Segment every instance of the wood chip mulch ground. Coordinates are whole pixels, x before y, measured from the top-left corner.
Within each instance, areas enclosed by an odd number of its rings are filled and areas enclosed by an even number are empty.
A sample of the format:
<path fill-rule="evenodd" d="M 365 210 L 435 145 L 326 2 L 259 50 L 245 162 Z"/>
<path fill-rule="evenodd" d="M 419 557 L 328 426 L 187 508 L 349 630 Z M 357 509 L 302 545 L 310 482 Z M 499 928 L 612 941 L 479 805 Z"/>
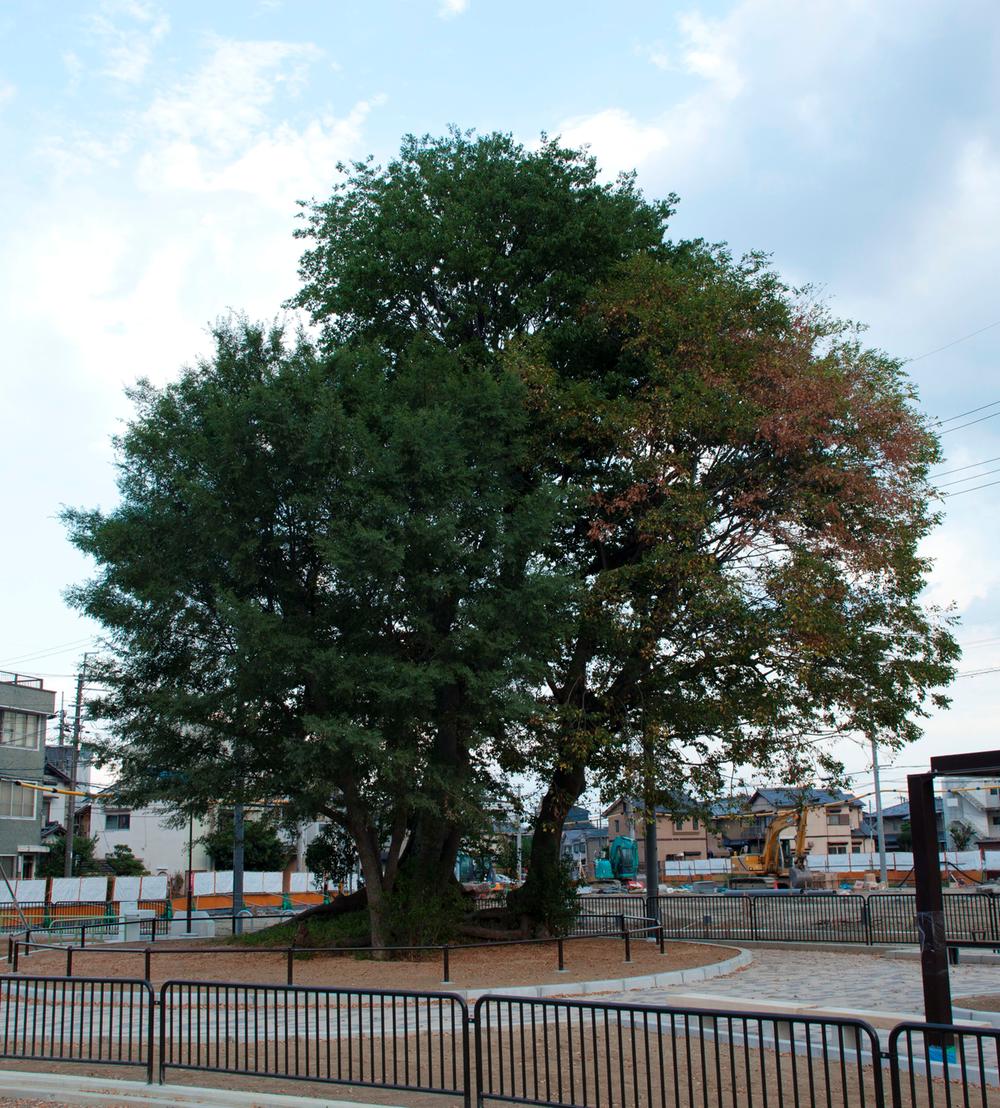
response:
<path fill-rule="evenodd" d="M 583 939 L 564 942 L 565 972 L 557 972 L 557 947 L 555 943 L 450 949 L 450 984 L 456 988 L 488 988 L 499 992 L 506 986 L 565 983 L 569 993 L 573 982 L 613 979 L 682 970 L 722 962 L 738 953 L 733 947 L 697 943 L 667 942 L 665 955 L 660 955 L 657 944 L 640 939 L 632 941 L 632 962 L 626 963 L 621 939 Z M 155 985 L 169 979 L 277 984 L 286 983 L 287 963 L 286 953 L 262 948 L 231 949 L 209 941 L 180 948 L 171 941 L 152 947 L 151 979 Z M 302 954 L 294 957 L 293 976 L 294 984 L 330 987 L 433 990 L 442 989 L 443 965 L 440 953 L 384 963 L 355 955 Z M 73 952 L 73 975 L 79 977 L 144 977 L 144 948 L 96 946 Z M 20 959 L 20 974 L 55 976 L 65 974 L 65 954 L 46 950 Z"/>

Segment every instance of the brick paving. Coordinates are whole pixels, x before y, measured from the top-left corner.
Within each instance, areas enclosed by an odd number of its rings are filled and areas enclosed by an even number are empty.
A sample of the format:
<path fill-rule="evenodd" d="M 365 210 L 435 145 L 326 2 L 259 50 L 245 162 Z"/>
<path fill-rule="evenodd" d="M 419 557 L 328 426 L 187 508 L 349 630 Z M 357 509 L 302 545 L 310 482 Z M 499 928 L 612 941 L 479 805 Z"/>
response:
<path fill-rule="evenodd" d="M 694 993 L 743 1000 L 748 1003 L 770 1001 L 817 1005 L 848 1010 L 868 1010 L 921 1015 L 923 1008 L 919 960 L 885 958 L 875 953 L 849 953 L 809 950 L 766 949 L 754 948 L 752 952 L 754 961 L 749 967 L 696 985 L 681 985 L 623 992 L 612 997 L 627 1002 L 670 1003 L 671 996 Z M 952 997 L 1000 992 L 1000 965 L 961 965 L 951 967 Z"/>

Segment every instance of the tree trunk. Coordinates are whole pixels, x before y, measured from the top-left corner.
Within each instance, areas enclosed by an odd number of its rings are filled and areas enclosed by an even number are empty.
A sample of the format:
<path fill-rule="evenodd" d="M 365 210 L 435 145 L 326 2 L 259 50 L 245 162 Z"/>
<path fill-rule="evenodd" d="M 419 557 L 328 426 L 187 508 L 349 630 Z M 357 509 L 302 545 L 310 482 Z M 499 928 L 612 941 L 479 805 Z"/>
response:
<path fill-rule="evenodd" d="M 584 790 L 586 782 L 585 761 L 562 761 L 554 774 L 542 801 L 534 823 L 529 871 L 525 882 L 515 899 L 522 916 L 521 923 L 522 930 L 546 930 L 538 908 L 546 901 L 546 892 L 561 880 L 561 842 L 564 823 L 570 809 Z"/>

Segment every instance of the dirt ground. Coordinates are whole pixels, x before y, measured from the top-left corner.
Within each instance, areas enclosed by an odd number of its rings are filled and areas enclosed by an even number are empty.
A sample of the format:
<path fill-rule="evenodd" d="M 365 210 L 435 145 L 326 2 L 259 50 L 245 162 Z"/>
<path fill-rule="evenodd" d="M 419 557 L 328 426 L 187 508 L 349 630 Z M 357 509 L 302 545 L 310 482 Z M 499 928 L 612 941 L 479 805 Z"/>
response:
<path fill-rule="evenodd" d="M 953 1004 L 957 1007 L 967 1008 L 981 1011 L 1000 1012 L 1000 993 L 994 993 L 953 998 Z"/>
<path fill-rule="evenodd" d="M 557 943 L 450 949 L 450 985 L 456 988 L 489 988 L 500 992 L 506 986 L 565 982 L 570 993 L 572 982 L 621 978 L 680 970 L 724 961 L 737 953 L 733 947 L 668 941 L 663 956 L 654 942 L 632 940 L 632 963 L 625 963 L 623 942 L 618 939 L 583 939 L 564 942 L 565 971 L 559 973 Z M 231 948 L 207 942 L 179 949 L 169 943 L 151 947 L 150 980 L 157 985 L 169 979 L 272 984 L 286 984 L 288 963 L 286 953 L 263 948 Z M 294 984 L 331 987 L 433 990 L 444 988 L 442 955 L 435 953 L 412 960 L 379 962 L 353 955 L 301 954 L 292 959 Z M 73 952 L 73 976 L 144 978 L 145 947 L 95 947 Z M 66 973 L 66 956 L 63 952 L 44 950 L 20 959 L 20 974 L 55 976 Z"/>

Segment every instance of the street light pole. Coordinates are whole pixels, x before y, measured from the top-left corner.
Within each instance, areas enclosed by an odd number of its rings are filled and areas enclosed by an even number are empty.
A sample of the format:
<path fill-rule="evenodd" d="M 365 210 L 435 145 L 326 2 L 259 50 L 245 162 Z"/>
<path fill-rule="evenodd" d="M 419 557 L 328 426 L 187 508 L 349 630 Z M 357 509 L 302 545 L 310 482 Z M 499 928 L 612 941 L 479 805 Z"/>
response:
<path fill-rule="evenodd" d="M 879 853 L 879 866 L 880 882 L 883 886 L 887 885 L 887 868 L 885 842 L 885 834 L 880 782 L 880 769 L 879 765 L 877 740 L 872 739 L 873 776 L 875 795 L 877 830 Z"/>
<path fill-rule="evenodd" d="M 186 931 L 189 935 L 192 931 L 193 896 L 193 810 L 189 815 L 188 867 L 187 882 L 187 916 Z"/>

